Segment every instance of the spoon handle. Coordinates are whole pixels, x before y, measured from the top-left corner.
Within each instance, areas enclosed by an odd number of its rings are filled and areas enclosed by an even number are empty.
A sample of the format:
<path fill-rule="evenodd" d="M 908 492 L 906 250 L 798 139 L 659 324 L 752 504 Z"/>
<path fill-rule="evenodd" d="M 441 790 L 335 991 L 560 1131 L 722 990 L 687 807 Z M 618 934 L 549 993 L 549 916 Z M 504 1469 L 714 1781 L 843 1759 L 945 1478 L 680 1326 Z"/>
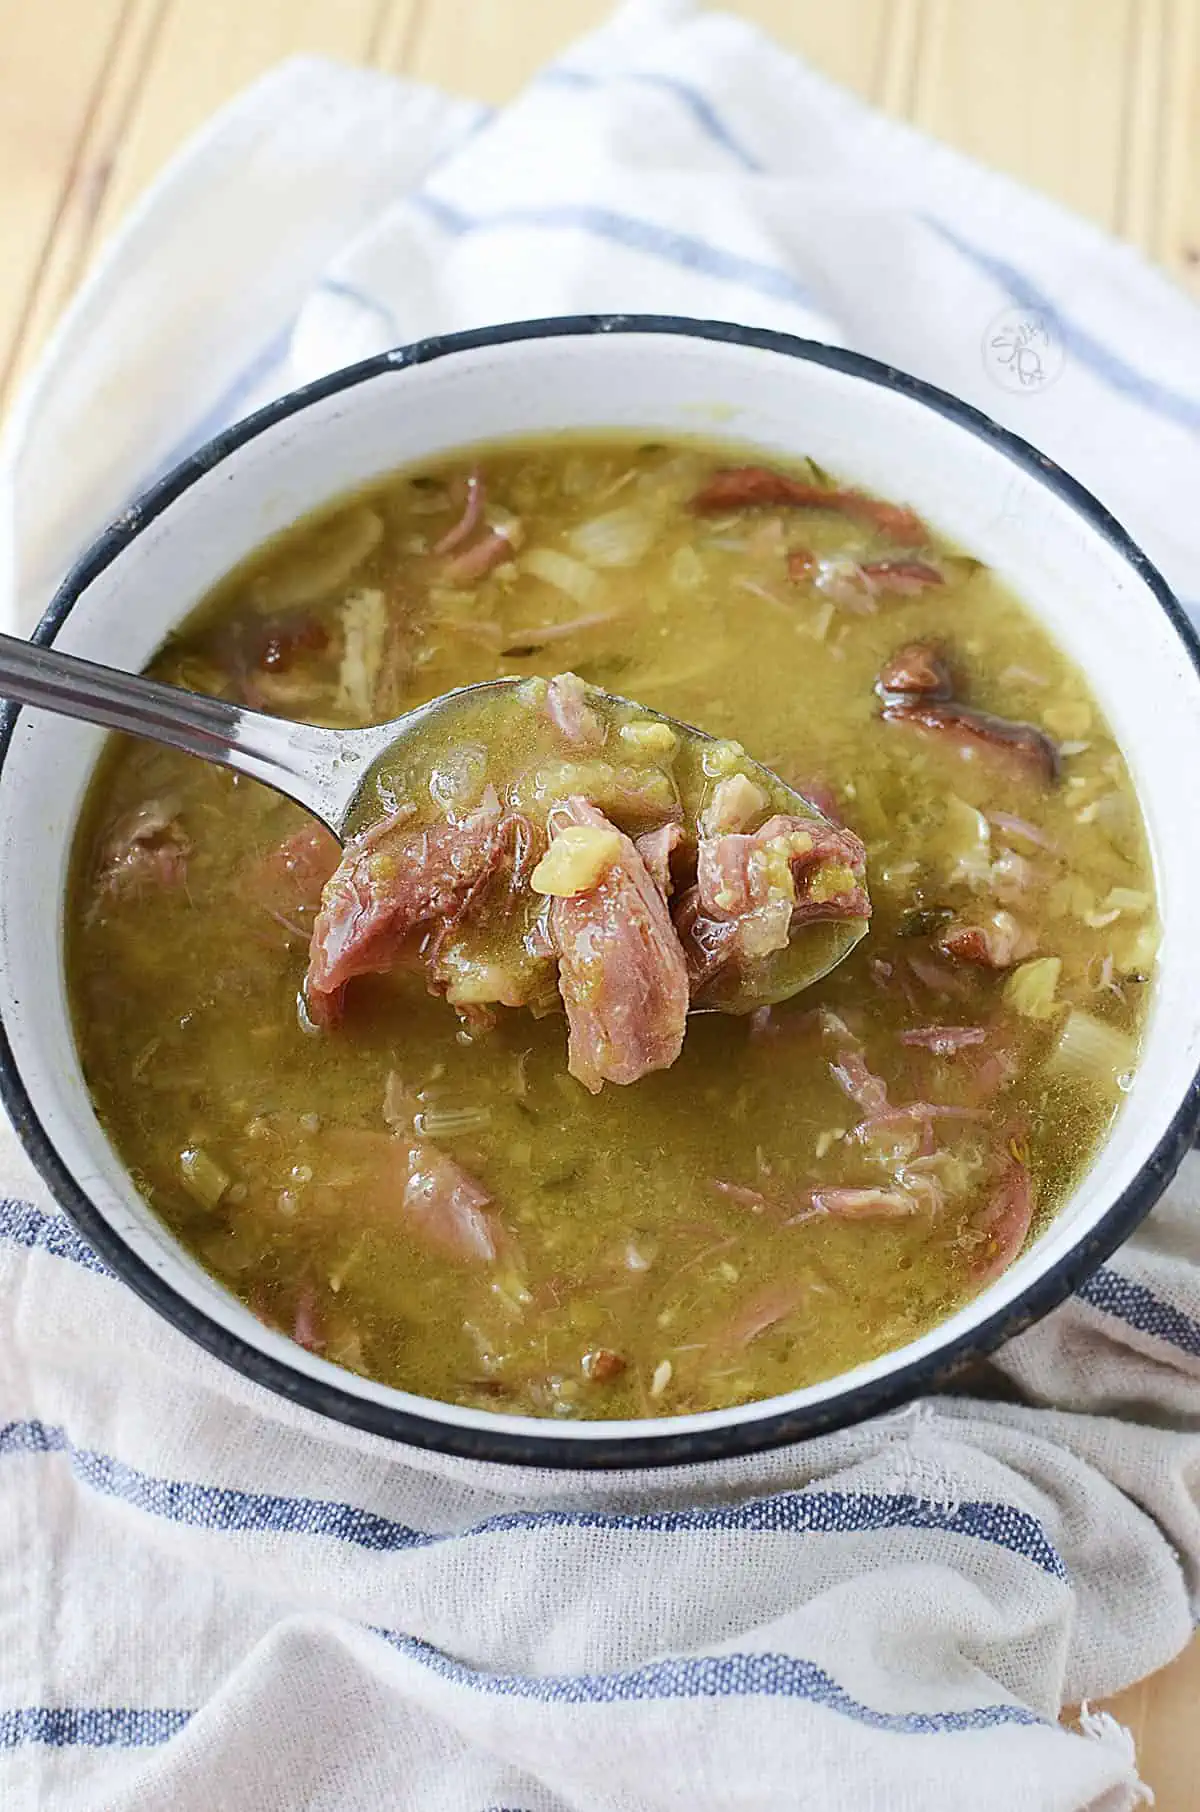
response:
<path fill-rule="evenodd" d="M 347 809 L 362 775 L 361 758 L 354 750 L 356 735 L 278 719 L 221 700 L 117 670 L 7 635 L 0 635 L 0 697 L 163 744 L 261 780 L 308 809 L 340 837 Z"/>

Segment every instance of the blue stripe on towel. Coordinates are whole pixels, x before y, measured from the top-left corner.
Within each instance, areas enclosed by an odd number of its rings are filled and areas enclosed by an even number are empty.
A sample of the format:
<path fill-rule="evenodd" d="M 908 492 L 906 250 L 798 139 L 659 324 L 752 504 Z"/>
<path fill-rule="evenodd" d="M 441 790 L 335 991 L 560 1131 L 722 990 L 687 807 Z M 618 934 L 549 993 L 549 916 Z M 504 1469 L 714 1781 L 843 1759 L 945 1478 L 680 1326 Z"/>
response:
<path fill-rule="evenodd" d="M 937 216 L 923 214 L 924 224 L 1001 288 L 1014 306 L 1047 315 L 1056 324 L 1067 351 L 1079 364 L 1118 393 L 1188 430 L 1200 430 L 1200 398 L 1193 398 L 1147 376 L 1069 317 L 1029 276 L 1013 263 L 968 241 Z M 687 84 L 649 72 L 604 78 L 568 68 L 550 68 L 538 80 L 577 87 L 603 87 L 614 81 L 633 80 L 652 84 L 679 99 L 708 138 L 723 147 L 748 171 L 762 171 L 763 166 L 740 144 L 709 97 Z"/>
<path fill-rule="evenodd" d="M 159 1745 L 176 1735 L 194 1715 L 189 1710 L 162 1708 L 100 1707 L 50 1707 L 36 1706 L 0 1711 L 0 1751 L 32 1743 L 57 1748 L 80 1746 L 133 1748 Z"/>
<path fill-rule="evenodd" d="M 148 489 L 194 452 L 266 398 L 262 394 L 269 377 L 285 365 L 296 320 L 293 316 L 255 352 L 202 413 L 183 433 L 138 487 L 138 494 Z"/>
<path fill-rule="evenodd" d="M 112 1276 L 112 1272 L 91 1249 L 64 1216 L 46 1214 L 26 1201 L 0 1198 L 0 1239 L 31 1249 L 40 1249 L 101 1275 Z"/>
<path fill-rule="evenodd" d="M 743 146 L 723 120 L 711 101 L 703 92 L 678 78 L 652 71 L 629 71 L 607 76 L 561 66 L 550 66 L 537 77 L 537 86 L 557 86 L 581 90 L 598 90 L 628 82 L 650 87 L 673 97 L 689 115 L 705 137 L 722 148 L 747 171 L 761 173 L 764 169 L 762 163 Z"/>
<path fill-rule="evenodd" d="M 436 196 L 424 192 L 410 198 L 411 205 L 437 223 L 444 231 L 459 237 L 482 233 L 518 229 L 547 232 L 577 231 L 714 279 L 737 284 L 757 293 L 801 307 L 812 307 L 812 298 L 793 274 L 783 269 L 738 254 L 691 235 L 603 207 L 576 203 L 506 209 L 484 217 L 471 215 Z"/>
<path fill-rule="evenodd" d="M 250 1491 L 154 1477 L 110 1456 L 74 1446 L 63 1428 L 30 1420 L 0 1425 L 0 1455 L 64 1453 L 82 1486 L 148 1514 L 193 1527 L 251 1533 L 266 1532 L 324 1537 L 374 1552 L 401 1552 L 506 1533 L 564 1529 L 663 1536 L 695 1533 L 785 1535 L 831 1535 L 916 1529 L 981 1541 L 1020 1558 L 1058 1579 L 1066 1578 L 1064 1565 L 1036 1517 L 1004 1503 L 970 1502 L 943 1509 L 908 1493 L 805 1490 L 775 1494 L 725 1506 L 635 1514 L 561 1510 L 500 1513 L 458 1532 L 429 1533 L 344 1502 Z"/>
<path fill-rule="evenodd" d="M 398 344 L 402 336 L 398 322 L 391 308 L 362 288 L 341 279 L 323 278 L 315 285 L 316 293 L 325 294 L 349 302 L 362 312 L 372 315 L 388 334 L 392 344 Z"/>
<path fill-rule="evenodd" d="M 965 240 L 940 218 L 924 213 L 924 224 L 1001 288 L 1014 306 L 1047 315 L 1056 325 L 1069 354 L 1111 389 L 1192 432 L 1200 429 L 1200 398 L 1193 398 L 1147 376 L 1069 317 L 1029 276 L 1012 263 Z M 567 68 L 550 68 L 538 80 L 577 87 L 603 87 L 614 81 L 633 80 L 655 85 L 679 99 L 708 138 L 723 147 L 748 171 L 761 172 L 764 167 L 743 147 L 725 123 L 713 102 L 700 91 L 672 78 L 651 73 L 633 73 L 606 78 Z"/>
<path fill-rule="evenodd" d="M 999 287 L 1014 307 L 1044 314 L 1055 325 L 1067 353 L 1111 389 L 1177 425 L 1193 431 L 1200 430 L 1200 402 L 1144 375 L 1065 314 L 1059 305 L 1016 265 L 967 241 L 936 217 L 923 215 L 924 224 Z"/>
<path fill-rule="evenodd" d="M 1193 1357 L 1200 1358 L 1200 1324 L 1170 1303 L 1156 1296 L 1152 1291 L 1109 1267 L 1102 1267 L 1079 1288 L 1078 1295 L 1088 1305 L 1125 1323 L 1137 1331 L 1159 1339 Z"/>
<path fill-rule="evenodd" d="M 468 143 L 482 132 L 496 118 L 497 108 L 478 102 L 476 112 L 464 128 L 436 155 L 428 166 L 426 174 L 435 172 L 453 159 Z"/>
<path fill-rule="evenodd" d="M 818 1665 L 799 1657 L 769 1652 L 669 1658 L 620 1672 L 542 1676 L 486 1673 L 466 1666 L 416 1638 L 378 1629 L 378 1634 L 401 1654 L 453 1684 L 490 1696 L 524 1699 L 552 1705 L 578 1705 L 757 1696 L 802 1699 L 870 1727 L 896 1734 L 920 1735 L 983 1730 L 1005 1725 L 1043 1726 L 1047 1721 L 1020 1704 L 998 1704 L 946 1712 L 885 1712 L 859 1702 Z"/>

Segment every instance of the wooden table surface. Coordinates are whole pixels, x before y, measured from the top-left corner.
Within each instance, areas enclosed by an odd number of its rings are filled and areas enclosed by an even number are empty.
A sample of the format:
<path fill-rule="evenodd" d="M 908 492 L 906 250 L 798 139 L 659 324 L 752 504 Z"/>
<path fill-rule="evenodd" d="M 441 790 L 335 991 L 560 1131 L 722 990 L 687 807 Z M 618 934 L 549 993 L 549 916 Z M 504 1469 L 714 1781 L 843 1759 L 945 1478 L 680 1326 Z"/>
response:
<path fill-rule="evenodd" d="M 104 238 L 173 151 L 228 96 L 286 54 L 315 51 L 400 72 L 499 102 L 560 48 L 605 17 L 609 0 L 0 0 L 0 411 Z M 730 9 L 755 20 L 820 68 L 880 105 L 1053 195 L 1142 247 L 1200 297 L 1200 0 L 730 0 Z M 1158 1812 L 1196 1812 L 1200 1791 L 1191 1781 L 1200 1761 L 1200 1640 L 1171 1669 L 1122 1695 L 1111 1707 L 1137 1738 L 1143 1776 L 1156 1790 Z"/>

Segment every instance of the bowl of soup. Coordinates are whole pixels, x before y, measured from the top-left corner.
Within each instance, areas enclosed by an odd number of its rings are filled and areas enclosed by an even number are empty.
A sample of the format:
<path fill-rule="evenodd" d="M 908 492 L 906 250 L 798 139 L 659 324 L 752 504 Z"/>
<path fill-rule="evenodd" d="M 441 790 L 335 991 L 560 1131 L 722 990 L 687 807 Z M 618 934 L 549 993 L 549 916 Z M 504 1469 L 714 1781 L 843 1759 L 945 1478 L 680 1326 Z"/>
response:
<path fill-rule="evenodd" d="M 1193 1137 L 1200 1063 L 1200 948 L 1190 929 L 1200 861 L 1184 778 L 1200 763 L 1200 684 L 1194 637 L 1159 574 L 1097 501 L 1031 447 L 948 395 L 850 352 L 723 323 L 592 316 L 500 327 L 402 348 L 289 395 L 207 445 L 125 513 L 68 577 L 36 634 L 45 643 L 301 722 L 345 727 L 383 722 L 452 689 L 511 676 L 513 710 L 379 766 L 348 845 L 258 782 L 27 710 L 6 714 L 0 758 L 0 1068 L 8 1111 L 51 1190 L 104 1260 L 174 1326 L 233 1368 L 323 1414 L 405 1442 L 481 1459 L 578 1467 L 686 1462 L 741 1453 L 841 1426 L 927 1390 L 1063 1300 L 1149 1211 Z M 796 994 L 771 980 L 802 938 L 829 952 L 826 974 Z M 770 774 L 804 796 L 801 815 L 782 810 Z"/>

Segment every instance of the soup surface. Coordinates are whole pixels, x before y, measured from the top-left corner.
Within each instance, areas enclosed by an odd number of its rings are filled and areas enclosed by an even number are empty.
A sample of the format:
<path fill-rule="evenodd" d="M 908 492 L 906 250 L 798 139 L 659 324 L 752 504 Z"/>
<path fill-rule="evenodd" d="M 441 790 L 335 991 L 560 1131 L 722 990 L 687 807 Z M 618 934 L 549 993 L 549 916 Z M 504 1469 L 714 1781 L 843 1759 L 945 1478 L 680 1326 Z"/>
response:
<path fill-rule="evenodd" d="M 148 1201 L 183 1243 L 262 1318 L 337 1364 L 421 1394 L 498 1410 L 579 1418 L 680 1414 L 764 1397 L 824 1378 L 914 1338 L 988 1284 L 1054 1212 L 1101 1142 L 1135 1063 L 1158 936 L 1141 816 L 1118 749 L 1081 676 L 993 574 L 941 542 L 911 511 L 841 486 L 811 465 L 765 470 L 730 448 L 593 439 L 509 443 L 397 476 L 280 538 L 229 578 L 153 663 L 155 675 L 285 716 L 331 725 L 373 724 L 467 682 L 517 676 L 523 710 L 383 763 L 362 812 L 366 838 L 347 850 L 266 788 L 166 750 L 115 740 L 100 765 L 77 841 L 66 944 L 81 1061 L 101 1120 Z M 851 954 L 793 999 L 777 983 L 807 937 Z M 778 844 L 776 799 L 751 756 L 806 795 L 799 844 Z M 747 912 L 702 883 L 728 856 L 767 889 Z M 707 756 L 653 728 L 655 710 L 698 725 L 717 739 Z M 411 897 L 439 849 L 450 849 L 450 887 Z M 460 854 L 484 825 L 491 857 L 465 879 Z M 607 716 L 591 685 L 649 707 Z M 865 844 L 871 918 L 853 867 Z M 364 955 L 363 913 L 387 932 Z M 600 722 L 580 743 L 576 709 Z"/>

